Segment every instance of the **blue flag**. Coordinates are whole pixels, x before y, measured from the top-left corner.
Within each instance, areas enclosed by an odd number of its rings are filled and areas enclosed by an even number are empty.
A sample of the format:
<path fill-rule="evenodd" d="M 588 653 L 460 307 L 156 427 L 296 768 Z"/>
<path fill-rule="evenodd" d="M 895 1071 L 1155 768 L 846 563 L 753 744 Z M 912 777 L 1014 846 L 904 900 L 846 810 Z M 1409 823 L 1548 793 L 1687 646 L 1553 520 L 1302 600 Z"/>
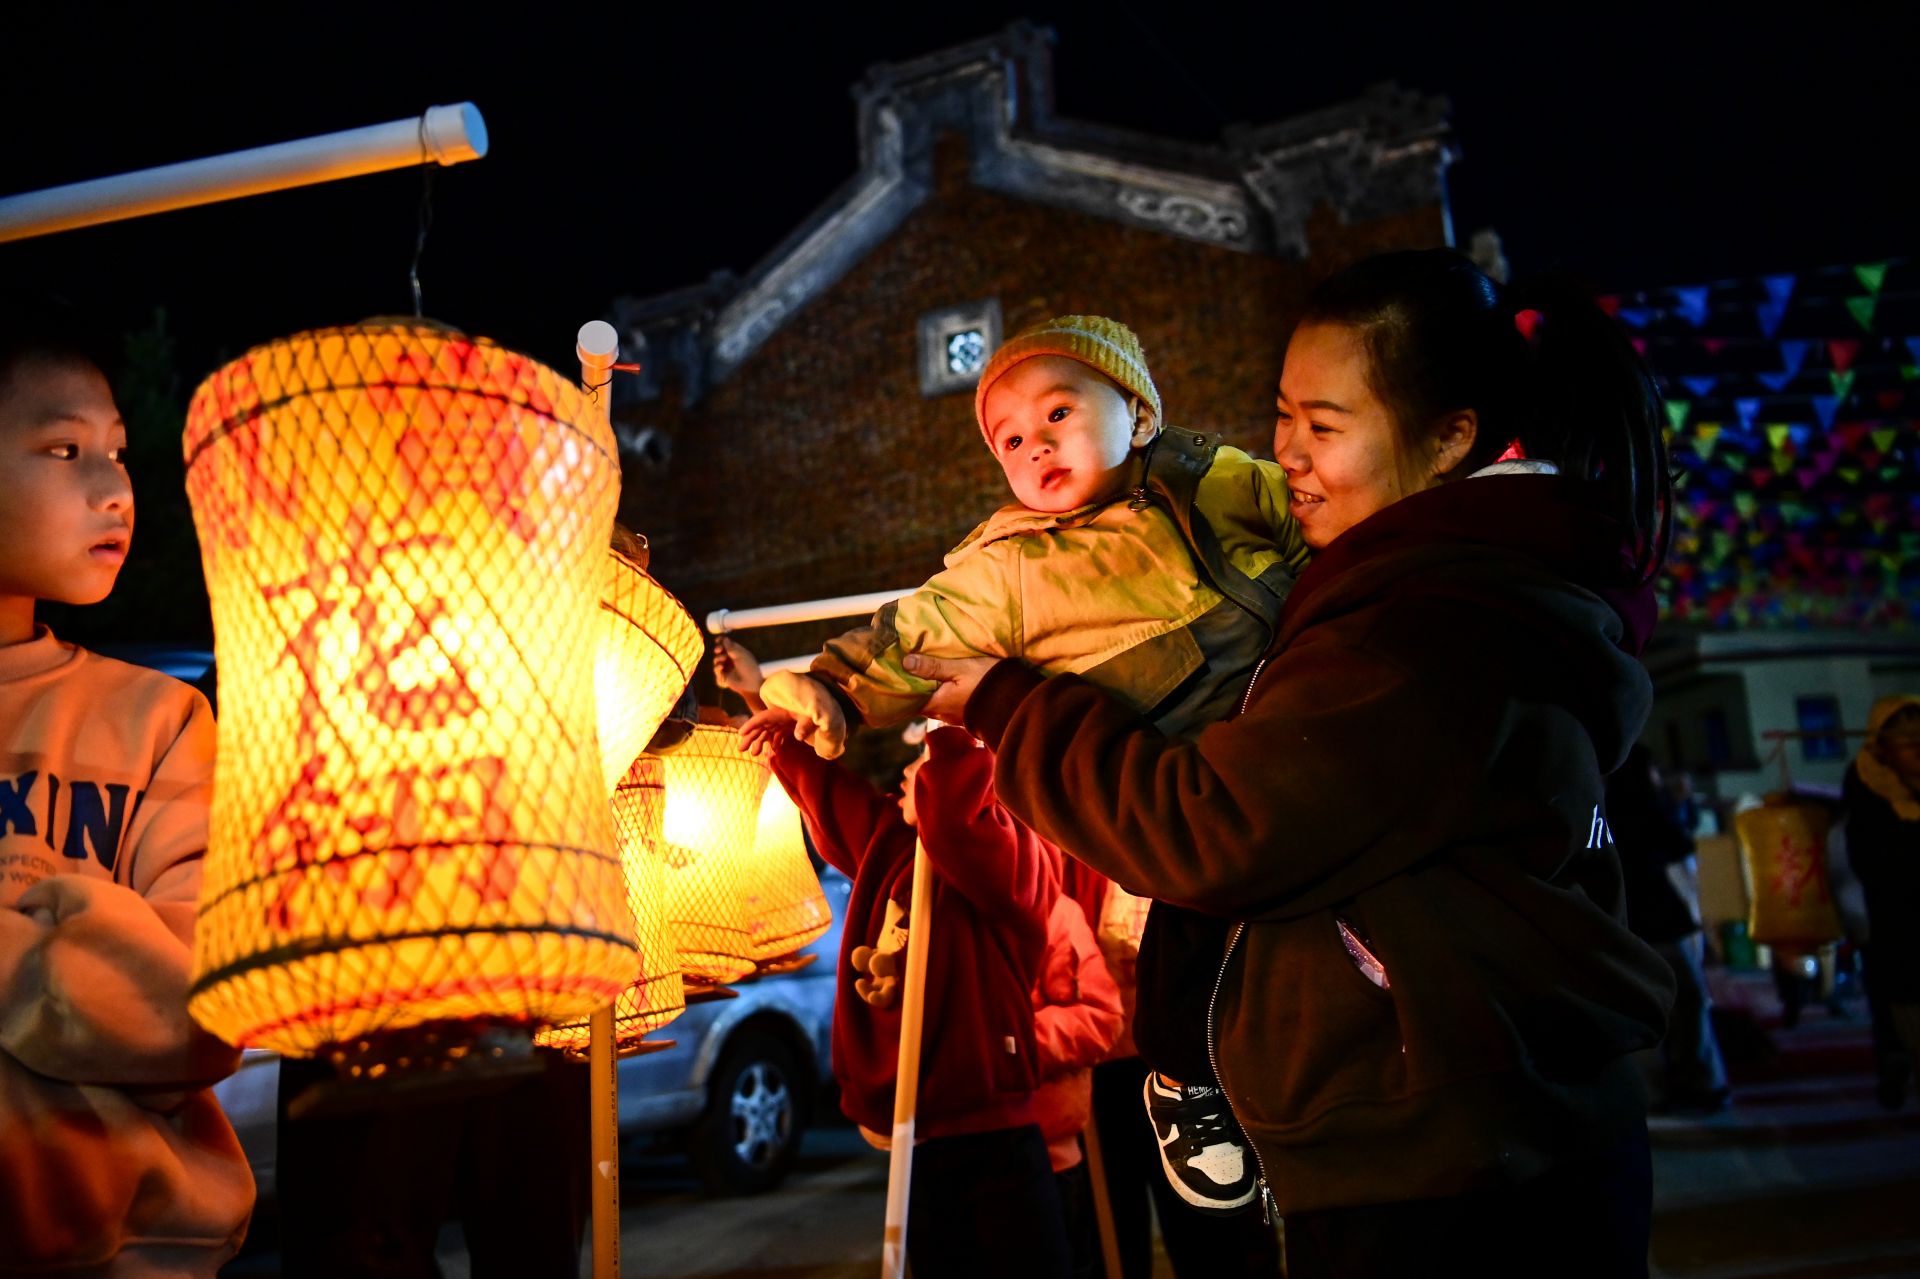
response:
<path fill-rule="evenodd" d="M 1705 399 L 1711 395 L 1718 381 L 1716 375 L 1680 377 L 1679 381 L 1690 390 L 1697 399 Z"/>
<path fill-rule="evenodd" d="M 1841 399 L 1836 395 L 1816 395 L 1811 398 L 1812 405 L 1823 429 L 1830 430 L 1836 418 Z"/>
<path fill-rule="evenodd" d="M 1773 337 L 1782 320 L 1786 307 L 1785 302 L 1770 302 L 1757 305 L 1755 309 L 1756 318 L 1764 335 L 1770 339 Z"/>
<path fill-rule="evenodd" d="M 1781 274 L 1763 277 L 1761 281 L 1771 301 L 1783 307 L 1792 295 L 1797 278 L 1792 274 Z"/>
<path fill-rule="evenodd" d="M 1695 328 L 1702 327 L 1708 318 L 1708 303 L 1709 289 L 1704 286 L 1675 288 L 1676 306 L 1676 313 Z"/>

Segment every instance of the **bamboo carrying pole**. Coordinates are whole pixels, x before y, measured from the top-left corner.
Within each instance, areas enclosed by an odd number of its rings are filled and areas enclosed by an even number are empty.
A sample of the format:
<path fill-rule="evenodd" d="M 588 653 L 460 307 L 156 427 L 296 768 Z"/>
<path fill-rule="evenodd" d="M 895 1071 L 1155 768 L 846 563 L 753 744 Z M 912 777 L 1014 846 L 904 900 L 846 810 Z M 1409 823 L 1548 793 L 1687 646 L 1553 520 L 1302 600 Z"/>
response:
<path fill-rule="evenodd" d="M 933 871 L 922 842 L 916 840 L 913 869 L 913 889 L 908 921 L 907 963 L 903 988 L 893 1128 L 891 1136 L 889 1178 L 883 1239 L 882 1279 L 905 1279 L 908 1212 L 924 1013 L 925 988 L 932 920 Z"/>
<path fill-rule="evenodd" d="M 347 177 L 431 163 L 447 166 L 484 157 L 489 145 L 484 121 L 473 103 L 429 107 L 421 116 L 0 198 L 0 243 Z"/>
<path fill-rule="evenodd" d="M 1088 1167 L 1105 1275 L 1115 1279 L 1123 1274 L 1103 1155 L 1096 1123 L 1091 1117 L 1082 1130 L 1085 1157 Z"/>
<path fill-rule="evenodd" d="M 593 1014 L 590 1023 L 589 1056 L 591 1107 L 592 1212 L 593 1272 L 595 1279 L 617 1279 L 619 1268 L 620 1224 L 618 1130 L 618 1083 L 614 1057 L 614 1009 L 611 1004 Z M 597 411 L 605 416 L 609 410 L 611 377 L 618 350 L 617 333 L 610 324 L 596 320 L 583 325 L 578 333 L 576 348 L 581 365 L 583 386 L 594 399 Z"/>

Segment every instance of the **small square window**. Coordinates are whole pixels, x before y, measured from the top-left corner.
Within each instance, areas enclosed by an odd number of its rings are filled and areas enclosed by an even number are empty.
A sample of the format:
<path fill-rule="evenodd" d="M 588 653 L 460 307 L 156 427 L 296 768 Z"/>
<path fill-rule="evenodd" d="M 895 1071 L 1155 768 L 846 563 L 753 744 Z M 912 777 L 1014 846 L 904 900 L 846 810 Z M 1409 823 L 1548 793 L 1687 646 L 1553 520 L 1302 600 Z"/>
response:
<path fill-rule="evenodd" d="M 1838 698 L 1829 695 L 1795 697 L 1797 727 L 1804 734 L 1816 734 L 1800 738 L 1802 758 L 1808 761 L 1839 760 L 1845 758 L 1845 744 L 1839 731 L 1841 727 Z"/>
<path fill-rule="evenodd" d="M 918 322 L 918 356 L 921 393 L 928 397 L 973 390 L 989 358 L 1001 342 L 1001 315 L 997 298 L 935 311 L 923 315 Z"/>

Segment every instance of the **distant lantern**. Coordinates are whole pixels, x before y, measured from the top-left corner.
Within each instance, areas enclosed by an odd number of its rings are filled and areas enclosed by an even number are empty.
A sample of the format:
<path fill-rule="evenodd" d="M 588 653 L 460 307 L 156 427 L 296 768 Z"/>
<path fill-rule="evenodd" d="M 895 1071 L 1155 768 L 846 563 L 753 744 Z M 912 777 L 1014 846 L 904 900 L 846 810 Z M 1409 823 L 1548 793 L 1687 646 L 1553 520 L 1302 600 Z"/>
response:
<path fill-rule="evenodd" d="M 746 976 L 757 966 L 745 915 L 745 869 L 753 850 L 762 796 L 770 776 L 766 769 L 738 749 L 738 735 L 730 728 L 696 725 L 681 744 L 656 756 L 664 768 L 665 795 L 661 849 L 666 869 L 665 911 L 669 931 L 689 982 L 724 983 Z"/>
<path fill-rule="evenodd" d="M 1829 888 L 1825 851 L 1831 819 L 1824 805 L 1776 794 L 1763 805 L 1736 814 L 1734 824 L 1750 889 L 1749 936 L 1756 942 L 1789 949 L 1813 949 L 1841 939 L 1841 922 Z"/>
<path fill-rule="evenodd" d="M 755 960 L 763 965 L 793 954 L 826 932 L 832 915 L 806 848 L 800 813 L 783 786 L 770 783 L 762 801 L 752 858 L 745 870 L 745 912 Z"/>
<path fill-rule="evenodd" d="M 446 1023 L 522 1026 L 586 1016 L 632 982 L 635 946 L 595 737 L 596 616 L 620 478 L 614 439 L 572 381 L 524 356 L 428 323 L 406 320 L 311 332 L 255 349 L 207 379 L 190 404 L 184 440 L 188 487 L 212 600 L 220 697 L 219 752 L 190 1003 L 194 1018 L 229 1042 L 299 1055 L 417 1027 L 440 1038 Z"/>
<path fill-rule="evenodd" d="M 616 551 L 609 551 L 601 602 L 601 640 L 596 664 L 599 740 L 630 907 L 636 919 L 637 975 L 615 1000 L 615 1044 L 625 1047 L 676 1018 L 686 1005 L 678 953 L 668 938 L 663 907 L 665 868 L 659 841 L 664 821 L 664 766 L 656 759 L 635 759 L 685 689 L 705 649 L 698 627 L 679 602 L 632 560 Z M 589 1042 L 589 1023 L 580 1021 L 545 1028 L 535 1041 L 583 1054 Z"/>

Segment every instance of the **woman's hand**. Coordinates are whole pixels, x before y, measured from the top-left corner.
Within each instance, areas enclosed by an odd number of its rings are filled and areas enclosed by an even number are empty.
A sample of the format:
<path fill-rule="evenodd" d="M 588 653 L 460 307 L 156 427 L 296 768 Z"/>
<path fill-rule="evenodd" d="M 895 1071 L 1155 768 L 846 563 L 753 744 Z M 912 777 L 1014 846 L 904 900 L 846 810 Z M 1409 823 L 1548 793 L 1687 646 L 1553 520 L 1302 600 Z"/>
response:
<path fill-rule="evenodd" d="M 924 708 L 926 715 L 959 726 L 964 723 L 964 712 L 968 702 L 983 677 L 1001 659 L 989 657 L 942 659 L 910 653 L 905 659 L 905 669 L 914 676 L 939 682 L 939 686 L 929 698 Z"/>

